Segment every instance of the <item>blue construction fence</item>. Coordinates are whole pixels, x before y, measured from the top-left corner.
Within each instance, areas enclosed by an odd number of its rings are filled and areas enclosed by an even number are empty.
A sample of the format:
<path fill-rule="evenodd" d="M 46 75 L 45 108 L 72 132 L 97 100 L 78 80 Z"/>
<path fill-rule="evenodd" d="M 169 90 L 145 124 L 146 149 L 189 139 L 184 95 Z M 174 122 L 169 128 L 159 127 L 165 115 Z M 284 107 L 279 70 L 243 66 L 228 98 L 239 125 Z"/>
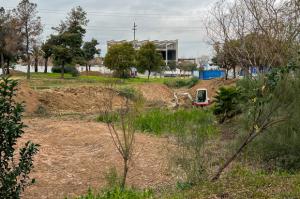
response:
<path fill-rule="evenodd" d="M 193 76 L 203 80 L 208 80 L 218 78 L 224 78 L 225 76 L 225 71 L 221 70 L 205 70 L 201 71 L 193 71 Z"/>

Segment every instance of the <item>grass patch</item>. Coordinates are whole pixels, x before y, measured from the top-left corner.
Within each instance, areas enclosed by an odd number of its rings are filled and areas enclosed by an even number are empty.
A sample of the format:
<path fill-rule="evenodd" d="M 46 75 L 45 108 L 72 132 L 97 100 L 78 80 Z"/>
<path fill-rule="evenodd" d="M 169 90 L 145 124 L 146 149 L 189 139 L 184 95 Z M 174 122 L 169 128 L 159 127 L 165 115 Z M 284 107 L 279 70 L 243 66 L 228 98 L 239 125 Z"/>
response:
<path fill-rule="evenodd" d="M 211 112 L 209 111 L 199 109 L 179 110 L 174 111 L 165 109 L 153 109 L 142 114 L 137 118 L 135 122 L 136 124 L 136 128 L 142 132 L 150 133 L 153 134 L 158 135 L 185 132 L 187 128 L 191 128 L 203 124 L 213 124 L 214 118 Z"/>
<path fill-rule="evenodd" d="M 213 183 L 209 181 L 205 181 L 189 190 L 183 191 L 180 189 L 176 192 L 172 194 L 166 193 L 163 198 L 176 198 L 180 199 L 189 198 L 233 198 L 237 199 L 252 198 L 261 199 L 272 198 L 276 199 L 287 198 L 299 198 L 300 192 L 300 174 L 293 175 L 278 173 L 268 174 L 260 170 L 256 171 L 251 170 L 247 168 L 238 165 L 236 166 L 222 177 L 221 179 Z"/>
<path fill-rule="evenodd" d="M 141 191 L 133 189 L 127 189 L 123 190 L 120 188 L 116 187 L 111 189 L 105 190 L 100 193 L 93 193 L 90 189 L 86 195 L 76 198 L 79 199 L 148 199 L 153 198 L 153 194 L 152 191 L 148 190 Z"/>
<path fill-rule="evenodd" d="M 171 88 L 179 88 L 186 87 L 190 88 L 197 84 L 199 80 L 198 78 L 194 77 L 193 78 L 183 79 L 177 79 L 179 78 L 173 79 L 168 79 L 164 80 L 164 84 Z"/>

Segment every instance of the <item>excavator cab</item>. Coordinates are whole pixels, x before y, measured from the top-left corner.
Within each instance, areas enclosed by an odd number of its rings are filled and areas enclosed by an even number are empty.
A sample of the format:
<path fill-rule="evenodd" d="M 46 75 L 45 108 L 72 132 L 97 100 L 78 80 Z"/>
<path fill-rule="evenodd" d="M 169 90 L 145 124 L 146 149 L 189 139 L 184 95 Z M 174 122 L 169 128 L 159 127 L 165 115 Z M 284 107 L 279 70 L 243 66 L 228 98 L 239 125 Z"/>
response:
<path fill-rule="evenodd" d="M 196 98 L 194 102 L 193 103 L 194 106 L 202 106 L 200 107 L 208 106 L 210 103 L 210 98 L 209 100 L 207 89 L 198 89 L 196 93 Z"/>

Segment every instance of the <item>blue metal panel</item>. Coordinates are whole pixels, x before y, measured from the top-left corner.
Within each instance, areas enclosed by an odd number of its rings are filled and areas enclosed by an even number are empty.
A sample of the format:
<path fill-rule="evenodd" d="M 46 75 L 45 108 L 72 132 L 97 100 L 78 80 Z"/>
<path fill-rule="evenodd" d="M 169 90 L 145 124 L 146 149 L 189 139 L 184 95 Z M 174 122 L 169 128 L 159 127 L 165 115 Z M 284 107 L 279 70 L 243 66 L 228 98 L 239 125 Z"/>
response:
<path fill-rule="evenodd" d="M 221 78 L 225 77 L 225 72 L 221 70 L 209 70 L 205 71 L 201 71 L 199 75 L 199 79 L 207 80 L 217 78 Z"/>

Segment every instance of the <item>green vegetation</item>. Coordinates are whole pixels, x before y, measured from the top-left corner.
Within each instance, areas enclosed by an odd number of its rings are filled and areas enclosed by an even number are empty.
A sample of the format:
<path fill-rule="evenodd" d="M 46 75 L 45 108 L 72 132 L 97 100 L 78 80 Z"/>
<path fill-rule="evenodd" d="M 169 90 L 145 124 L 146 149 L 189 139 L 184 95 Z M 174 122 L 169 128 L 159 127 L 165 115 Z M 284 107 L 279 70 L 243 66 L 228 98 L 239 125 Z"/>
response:
<path fill-rule="evenodd" d="M 19 149 L 19 154 L 17 157 L 17 150 L 16 148 L 18 139 L 21 138 L 24 133 L 25 124 L 21 121 L 22 119 L 22 114 L 24 110 L 23 106 L 15 101 L 14 97 L 16 94 L 17 81 L 11 80 L 7 78 L 2 78 L 0 81 L 0 192 L 1 198 L 14 198 L 19 199 L 21 195 L 25 188 L 33 183 L 35 179 L 30 179 L 29 174 L 33 168 L 33 157 L 37 154 L 38 150 L 38 145 L 33 143 L 29 141 L 24 146 Z"/>
<path fill-rule="evenodd" d="M 151 72 L 161 72 L 162 70 L 162 66 L 164 66 L 164 61 L 163 61 L 161 53 L 159 53 L 156 49 L 156 48 L 155 44 L 151 42 L 148 42 L 141 46 L 141 47 L 138 51 L 136 56 L 137 68 L 139 72 L 143 73 L 147 71 L 148 73 L 148 79 L 150 78 Z"/>
<path fill-rule="evenodd" d="M 79 76 L 79 72 L 76 67 L 71 66 L 68 66 L 64 67 L 64 73 L 71 74 L 73 78 L 74 77 Z M 62 73 L 62 67 L 52 67 L 52 72 L 55 73 Z"/>
<path fill-rule="evenodd" d="M 227 173 L 220 179 L 217 182 L 203 181 L 197 185 L 188 190 L 183 190 L 179 189 L 173 193 L 166 193 L 163 198 L 168 199 L 203 198 L 230 198 L 239 199 L 250 198 L 261 199 L 272 198 L 276 199 L 287 198 L 298 198 L 300 193 L 300 174 L 292 175 L 284 173 L 275 172 L 271 173 L 267 173 L 262 170 L 254 170 L 250 168 L 244 167 L 240 165 L 236 165 Z"/>
<path fill-rule="evenodd" d="M 190 88 L 197 84 L 199 81 L 199 79 L 195 77 L 187 79 L 182 79 L 174 78 L 166 79 L 164 80 L 164 84 L 171 88 L 180 88 L 185 87 Z"/>
<path fill-rule="evenodd" d="M 77 198 L 78 199 L 149 199 L 153 198 L 153 195 L 151 191 L 147 190 L 143 191 L 139 191 L 134 189 L 127 189 L 123 190 L 120 188 L 111 188 L 113 189 L 103 191 L 100 193 L 96 194 L 89 190 L 87 195 L 82 196 Z"/>
<path fill-rule="evenodd" d="M 118 77 L 125 78 L 129 77 L 130 67 L 133 67 L 134 65 L 135 51 L 131 43 L 123 43 L 125 44 L 120 44 L 112 45 L 109 49 L 105 57 L 104 64 L 104 65 L 110 69 L 115 71 L 115 76 Z"/>
<path fill-rule="evenodd" d="M 196 128 L 204 124 L 212 124 L 214 120 L 213 114 L 209 111 L 205 111 L 197 109 L 184 110 L 184 109 L 175 111 L 164 109 L 154 109 L 141 114 L 135 121 L 137 129 L 143 132 L 149 133 L 157 135 L 167 134 L 171 134 L 184 132 L 188 129 L 198 130 Z M 207 125 L 207 131 L 210 131 L 212 127 Z"/>
<path fill-rule="evenodd" d="M 241 102 L 241 95 L 238 89 L 239 88 L 234 87 L 224 88 L 226 87 L 221 87 L 217 93 L 215 97 L 215 102 L 213 111 L 214 113 L 217 117 L 220 123 L 222 123 L 226 120 L 232 118 L 241 112 L 239 105 Z"/>

